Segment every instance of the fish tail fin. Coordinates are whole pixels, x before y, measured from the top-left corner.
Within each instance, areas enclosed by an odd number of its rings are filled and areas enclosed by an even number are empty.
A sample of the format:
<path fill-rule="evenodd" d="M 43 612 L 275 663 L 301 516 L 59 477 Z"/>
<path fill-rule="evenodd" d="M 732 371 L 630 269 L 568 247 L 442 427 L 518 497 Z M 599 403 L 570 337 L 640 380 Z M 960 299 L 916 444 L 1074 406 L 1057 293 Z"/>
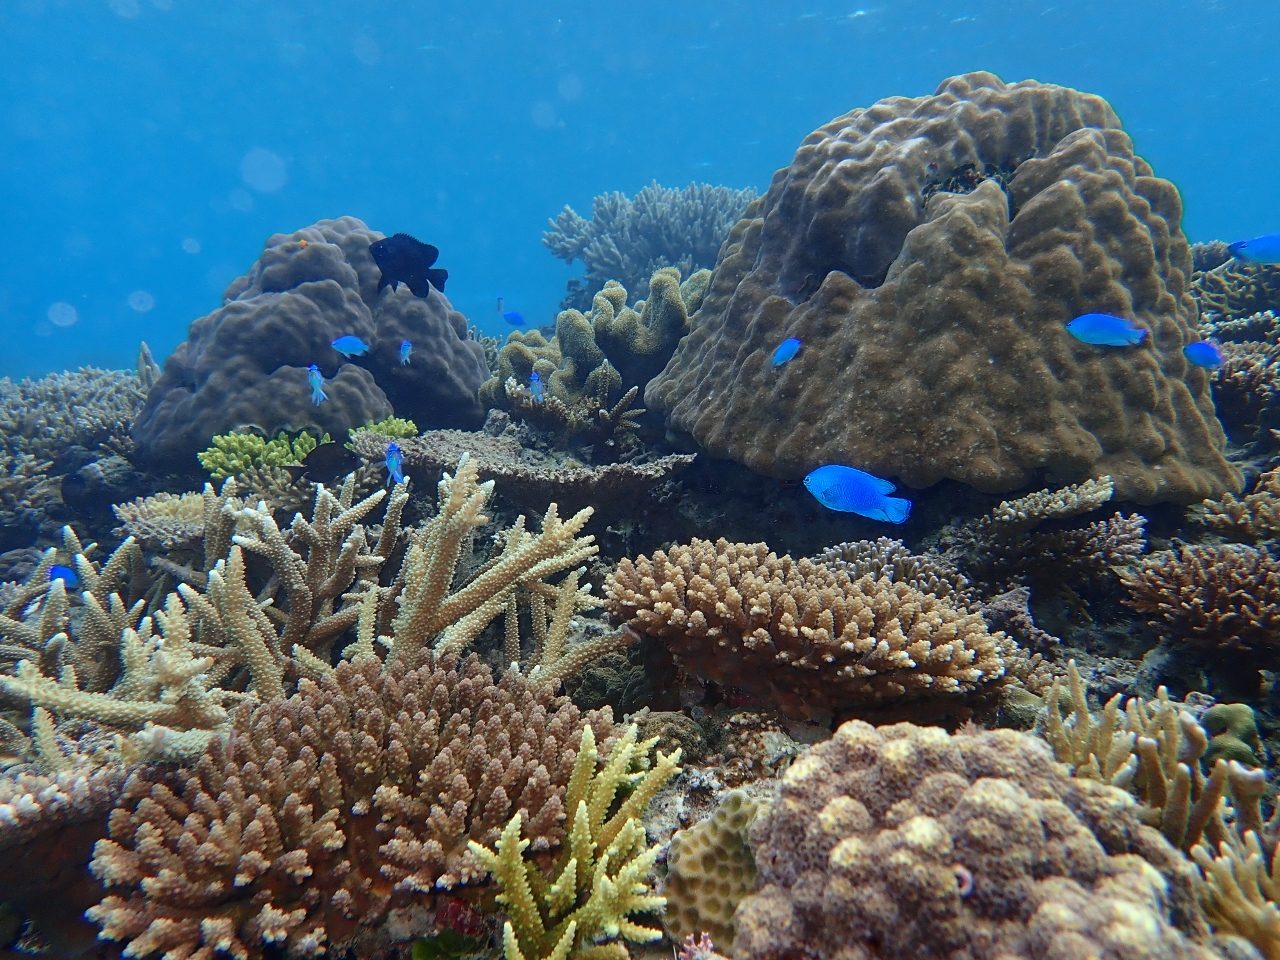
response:
<path fill-rule="evenodd" d="M 881 503 L 881 511 L 885 520 L 892 523 L 899 524 L 904 522 L 908 519 L 913 502 L 904 498 L 884 497 Z"/>

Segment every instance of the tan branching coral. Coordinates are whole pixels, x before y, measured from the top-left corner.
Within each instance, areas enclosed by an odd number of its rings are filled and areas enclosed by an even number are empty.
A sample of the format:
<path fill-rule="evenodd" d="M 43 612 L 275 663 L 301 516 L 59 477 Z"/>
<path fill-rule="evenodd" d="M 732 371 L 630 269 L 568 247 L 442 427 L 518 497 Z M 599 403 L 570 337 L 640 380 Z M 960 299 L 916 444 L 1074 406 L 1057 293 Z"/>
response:
<path fill-rule="evenodd" d="M 115 532 L 135 538 L 143 548 L 171 551 L 192 547 L 203 538 L 205 527 L 205 499 L 200 493 L 179 494 L 161 493 L 146 497 L 140 497 L 127 503 L 113 505 L 112 509 L 121 524 Z"/>
<path fill-rule="evenodd" d="M 140 378 L 131 372 L 84 367 L 77 370 L 50 374 L 38 379 L 25 379 L 16 383 L 6 378 L 0 379 L 0 434 L 8 451 L 26 453 L 42 460 L 55 460 L 69 445 L 79 445 L 90 450 L 126 454 L 133 448 L 129 433 L 133 419 L 142 408 L 146 391 Z"/>
<path fill-rule="evenodd" d="M 1193 867 L 1154 830 L 1139 823 L 1132 800 L 1118 789 L 1070 776 L 1038 738 L 1006 730 L 956 734 L 906 723 L 877 728 L 850 720 L 829 741 L 809 749 L 785 772 L 779 799 L 749 831 L 763 886 L 738 911 L 734 955 L 740 960 L 822 957 L 846 960 L 1048 958 L 1094 958 L 1098 960 L 1212 960 L 1207 928 L 1192 891 Z"/>
<path fill-rule="evenodd" d="M 967 579 L 942 556 L 913 553 L 900 541 L 882 537 L 872 541 L 864 540 L 837 544 L 827 548 L 814 557 L 815 561 L 847 573 L 855 580 L 863 576 L 904 582 L 916 589 L 951 601 L 961 607 L 972 602 L 972 589 Z"/>
<path fill-rule="evenodd" d="M 1214 530 L 1234 540 L 1256 542 L 1280 539 L 1280 466 L 1262 473 L 1257 479 L 1249 493 L 1239 498 L 1227 493 L 1219 500 L 1204 500 L 1196 514 L 1199 519 Z"/>
<path fill-rule="evenodd" d="M 1257 670 L 1273 668 L 1280 655 L 1280 561 L 1261 548 L 1235 544 L 1219 546 L 1183 546 L 1177 551 L 1164 551 L 1147 556 L 1138 566 L 1121 574 L 1129 595 L 1123 602 L 1149 617 L 1150 623 L 1202 656 L 1213 655 L 1224 676 L 1256 688 Z"/>
<path fill-rule="evenodd" d="M 91 868 L 109 892 L 87 915 L 133 956 L 241 957 L 308 956 L 359 946 L 371 954 L 390 937 L 432 933 L 425 910 L 435 893 L 475 886 L 487 873 L 466 847 L 470 839 L 491 848 L 516 813 L 534 851 L 555 847 L 566 833 L 564 801 L 575 766 L 575 750 L 586 725 L 606 751 L 617 736 L 607 714 L 583 716 L 569 701 L 508 671 L 498 683 L 479 661 L 422 656 L 388 668 L 371 656 L 345 662 L 317 681 L 304 680 L 292 697 L 238 707 L 226 743 L 213 745 L 192 769 L 173 779 L 147 767 L 132 775 L 110 820 L 111 838 L 98 844 Z M 386 921 L 395 910 L 401 917 L 394 935 Z"/>
<path fill-rule="evenodd" d="M 714 543 L 700 540 L 622 562 L 606 581 L 607 606 L 611 615 L 640 633 L 662 638 L 683 668 L 716 682 L 763 696 L 790 716 L 817 717 L 914 697 L 947 697 L 976 691 L 1004 676 L 1003 650 L 1008 638 L 989 632 L 981 616 L 901 582 L 867 576 L 857 579 L 813 561 L 771 554 L 765 544 L 734 544 L 721 539 Z"/>
<path fill-rule="evenodd" d="M 529 387 L 518 383 L 514 378 L 508 378 L 503 385 L 508 407 L 515 418 L 532 424 L 559 437 L 566 442 L 581 444 L 591 444 L 609 441 L 616 436 L 634 432 L 638 427 L 638 418 L 645 413 L 644 408 L 632 408 L 640 387 L 634 386 L 628 390 L 611 406 L 601 398 L 589 396 L 575 402 L 567 403 L 553 395 L 544 395 L 541 400 L 533 394 Z"/>

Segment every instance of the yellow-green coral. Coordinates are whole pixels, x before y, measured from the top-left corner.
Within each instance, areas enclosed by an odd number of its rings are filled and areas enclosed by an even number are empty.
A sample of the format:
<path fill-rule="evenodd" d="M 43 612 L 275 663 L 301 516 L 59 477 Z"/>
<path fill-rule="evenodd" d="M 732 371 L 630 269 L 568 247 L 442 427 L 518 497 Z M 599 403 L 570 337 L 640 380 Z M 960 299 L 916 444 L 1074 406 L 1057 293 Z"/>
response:
<path fill-rule="evenodd" d="M 1248 767 L 1256 768 L 1263 765 L 1264 752 L 1257 727 L 1253 709 L 1245 703 L 1227 703 L 1213 705 L 1202 716 L 1200 722 L 1210 738 L 1203 760 L 1205 766 L 1211 768 L 1218 758 L 1236 761 Z"/>
<path fill-rule="evenodd" d="M 652 797 L 678 771 L 679 749 L 670 755 L 658 753 L 654 766 L 644 769 L 657 738 L 637 743 L 637 727 L 630 725 L 598 770 L 596 740 L 589 726 L 584 729 L 575 764 L 565 795 L 565 809 L 572 812 L 572 824 L 548 874 L 523 855 L 531 841 L 521 838 L 521 815 L 509 820 L 493 851 L 471 840 L 468 847 L 483 867 L 492 873 L 500 889 L 496 899 L 507 911 L 502 940 L 505 960 L 625 960 L 631 955 L 619 938 L 638 943 L 658 941 L 662 932 L 635 922 L 630 916 L 662 909 L 666 900 L 652 891 L 652 872 L 660 847 L 646 847 L 646 833 L 640 817 Z"/>
<path fill-rule="evenodd" d="M 411 420 L 397 417 L 393 415 L 382 420 L 368 423 L 351 431 L 351 440 L 357 434 L 367 432 L 395 439 L 417 437 L 420 432 L 415 422 Z"/>
<path fill-rule="evenodd" d="M 210 447 L 197 455 L 201 464 L 216 479 L 240 475 L 257 468 L 297 465 L 318 446 L 333 441 L 327 432 L 319 439 L 304 430 L 292 439 L 282 430 L 275 438 L 270 439 L 251 433 L 235 432 L 214 436 Z"/>

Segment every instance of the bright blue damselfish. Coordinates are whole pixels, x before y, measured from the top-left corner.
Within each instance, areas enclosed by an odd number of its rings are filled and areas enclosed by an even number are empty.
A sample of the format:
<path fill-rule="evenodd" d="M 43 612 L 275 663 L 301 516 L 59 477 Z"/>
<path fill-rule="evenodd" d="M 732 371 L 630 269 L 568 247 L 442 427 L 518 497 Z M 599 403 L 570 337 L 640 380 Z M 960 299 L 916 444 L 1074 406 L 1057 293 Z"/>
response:
<path fill-rule="evenodd" d="M 522 314 L 517 311 L 507 311 L 502 314 L 504 320 L 509 324 L 515 326 L 523 326 L 526 322 Z"/>
<path fill-rule="evenodd" d="M 539 403 L 543 402 L 545 397 L 544 388 L 540 375 L 536 371 L 532 371 L 530 377 L 529 388 L 534 400 Z"/>
<path fill-rule="evenodd" d="M 802 345 L 801 339 L 793 338 L 787 338 L 781 342 L 775 351 L 772 357 L 772 365 L 776 367 L 784 364 L 796 356 Z"/>
<path fill-rule="evenodd" d="M 311 364 L 308 369 L 308 380 L 311 390 L 311 397 L 313 404 L 318 406 L 323 402 L 328 399 L 326 394 L 323 389 L 324 377 L 316 364 Z"/>
<path fill-rule="evenodd" d="M 54 565 L 49 568 L 49 578 L 51 581 L 56 580 L 62 580 L 67 588 L 74 588 L 78 587 L 80 583 L 80 579 L 75 570 L 70 567 L 63 565 Z"/>
<path fill-rule="evenodd" d="M 401 365 L 409 365 L 412 348 L 412 343 L 408 340 L 403 340 L 400 345 L 399 356 Z"/>
<path fill-rule="evenodd" d="M 352 335 L 344 335 L 332 341 L 331 346 L 342 355 L 347 357 L 364 355 L 368 353 L 370 348 L 360 337 Z"/>
<path fill-rule="evenodd" d="M 393 441 L 388 443 L 385 456 L 385 463 L 388 473 L 388 480 L 396 484 L 404 482 L 403 465 L 403 457 L 401 448 Z"/>
<path fill-rule="evenodd" d="M 1099 313 L 1088 313 L 1075 318 L 1066 325 L 1067 331 L 1079 340 L 1092 345 L 1121 346 L 1129 346 L 1141 343 L 1148 333 L 1147 329 L 1137 326 L 1125 319 L 1111 315 Z"/>
<path fill-rule="evenodd" d="M 1248 240 L 1238 241 L 1228 245 L 1229 252 L 1236 258 L 1256 263 L 1267 264 L 1280 264 L 1280 233 L 1271 233 Z"/>
<path fill-rule="evenodd" d="M 1194 365 L 1208 369 L 1216 369 L 1223 364 L 1224 359 L 1219 345 L 1212 341 L 1207 340 L 1196 342 L 1183 347 L 1183 352 L 1187 359 Z"/>
<path fill-rule="evenodd" d="M 813 470 L 804 479 L 804 485 L 819 502 L 831 510 L 854 513 L 873 519 L 897 524 L 905 521 L 910 513 L 911 500 L 886 496 L 895 490 L 895 484 L 852 467 L 841 465 L 826 465 Z"/>

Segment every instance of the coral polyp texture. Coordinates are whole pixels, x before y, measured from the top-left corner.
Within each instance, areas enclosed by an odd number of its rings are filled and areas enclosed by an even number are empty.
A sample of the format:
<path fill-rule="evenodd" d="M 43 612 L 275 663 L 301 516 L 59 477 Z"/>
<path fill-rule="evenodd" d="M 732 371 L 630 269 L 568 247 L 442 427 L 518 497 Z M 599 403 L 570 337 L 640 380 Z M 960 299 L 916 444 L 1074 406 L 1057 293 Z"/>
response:
<path fill-rule="evenodd" d="M 465 319 L 438 290 L 423 300 L 406 289 L 378 291 L 379 270 L 368 251 L 370 243 L 383 237 L 355 217 L 320 221 L 290 234 L 274 234 L 249 272 L 228 286 L 222 306 L 192 323 L 187 338 L 169 358 L 132 429 L 139 453 L 148 462 L 188 463 L 215 435 L 250 427 L 270 436 L 280 430 L 335 434 L 398 413 L 426 426 L 452 427 L 478 426 L 484 415 L 475 391 L 489 375 L 482 345 L 468 337 Z M 348 360 L 334 350 L 330 342 L 347 334 L 362 338 L 370 347 L 368 355 Z M 313 404 L 307 367 L 319 366 L 328 400 Z M 415 345 L 411 364 L 401 364 L 398 350 L 405 339 Z"/>
<path fill-rule="evenodd" d="M 949 78 L 931 97 L 891 98 L 837 118 L 809 135 L 723 245 L 706 298 L 665 370 L 649 384 L 644 401 L 709 451 L 774 476 L 798 476 L 823 463 L 847 463 L 919 487 L 950 478 L 992 493 L 1019 489 L 1042 473 L 1061 483 L 1108 473 L 1121 500 L 1188 502 L 1239 488 L 1239 473 L 1223 458 L 1224 435 L 1214 413 L 1207 372 L 1193 367 L 1180 351 L 1196 339 L 1196 307 L 1189 291 L 1192 253 L 1179 225 L 1182 209 L 1176 189 L 1138 156 L 1110 106 L 1099 97 L 1031 80 L 1007 85 L 987 72 Z M 1068 321 L 1089 311 L 1122 315 L 1151 332 L 1138 347 L 1104 348 L 1077 341 L 1064 329 Z M 800 355 L 779 369 L 770 365 L 772 351 L 788 336 L 804 342 Z"/>
<path fill-rule="evenodd" d="M 479 661 L 424 657 L 398 670 L 368 656 L 343 663 L 317 682 L 303 680 L 293 697 L 245 705 L 237 710 L 226 742 L 214 744 L 193 767 L 176 775 L 157 767 L 142 767 L 130 778 L 110 819 L 110 838 L 97 844 L 91 868 L 109 892 L 87 915 L 101 926 L 103 938 L 122 942 L 129 956 L 237 957 L 310 956 L 357 946 L 372 951 L 396 929 L 429 934 L 431 895 L 479 884 L 488 874 L 467 848 L 469 839 L 491 847 L 513 816 L 520 815 L 533 850 L 547 850 L 565 835 L 563 800 L 585 724 L 606 750 L 617 735 L 608 714 L 583 715 L 567 700 L 508 671 L 498 683 Z M 427 927 L 413 931 L 411 914 L 389 925 L 391 912 L 417 906 Z"/>
<path fill-rule="evenodd" d="M 771 553 L 766 544 L 739 544 L 699 540 L 621 562 L 605 583 L 606 605 L 611 615 L 641 634 L 662 638 L 680 665 L 703 678 L 762 697 L 783 713 L 800 718 L 819 718 L 909 698 L 949 697 L 977 691 L 1005 675 L 1004 653 L 1012 646 L 1005 635 L 990 632 L 980 615 L 902 581 L 866 576 L 858 578 L 820 563 Z"/>
<path fill-rule="evenodd" d="M 739 960 L 788 960 L 817 957 L 827 960 L 998 960 L 1017 958 L 1121 960 L 1207 960 L 1219 955 L 1207 946 L 1207 928 L 1193 892 L 1191 866 L 1153 829 L 1140 824 L 1135 805 L 1122 791 L 1099 783 L 1071 778 L 1041 740 L 1008 730 L 955 735 L 909 724 L 875 728 L 858 720 L 844 724 L 830 741 L 807 750 L 785 773 L 779 799 L 749 832 L 763 887 L 738 909 L 734 956 Z"/>

